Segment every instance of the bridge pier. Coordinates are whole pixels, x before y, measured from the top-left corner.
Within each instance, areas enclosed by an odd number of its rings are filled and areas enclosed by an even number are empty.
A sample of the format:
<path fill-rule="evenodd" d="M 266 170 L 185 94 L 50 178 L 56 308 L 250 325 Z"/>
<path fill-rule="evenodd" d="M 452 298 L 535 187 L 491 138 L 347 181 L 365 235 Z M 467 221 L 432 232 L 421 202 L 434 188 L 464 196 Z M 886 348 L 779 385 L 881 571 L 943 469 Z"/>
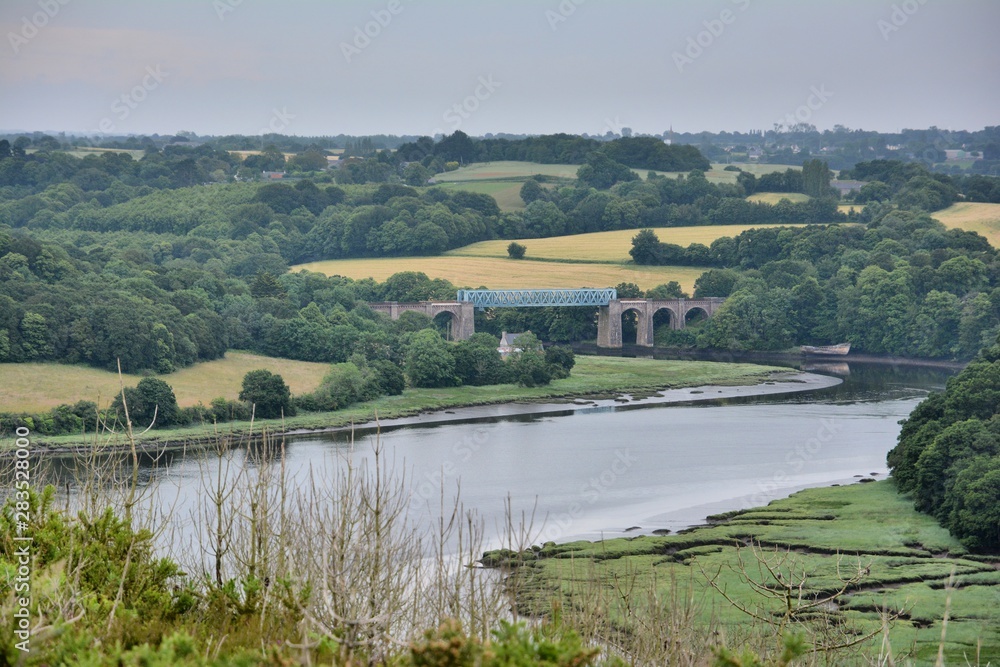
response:
<path fill-rule="evenodd" d="M 608 306 L 600 306 L 598 312 L 598 332 L 597 343 L 598 347 L 613 348 L 622 348 L 622 336 L 621 315 L 622 313 L 621 302 L 617 300 L 612 300 Z"/>
<path fill-rule="evenodd" d="M 633 311 L 637 313 L 637 328 L 636 345 L 642 347 L 654 347 L 654 316 L 661 310 L 667 310 L 671 313 L 670 325 L 673 330 L 684 330 L 687 315 L 693 310 L 702 310 L 711 318 L 726 299 L 713 297 L 702 299 L 643 299 L 611 300 L 607 306 L 600 307 L 598 317 L 598 330 L 597 345 L 602 348 L 619 349 L 623 346 L 621 318 L 624 312 Z"/>

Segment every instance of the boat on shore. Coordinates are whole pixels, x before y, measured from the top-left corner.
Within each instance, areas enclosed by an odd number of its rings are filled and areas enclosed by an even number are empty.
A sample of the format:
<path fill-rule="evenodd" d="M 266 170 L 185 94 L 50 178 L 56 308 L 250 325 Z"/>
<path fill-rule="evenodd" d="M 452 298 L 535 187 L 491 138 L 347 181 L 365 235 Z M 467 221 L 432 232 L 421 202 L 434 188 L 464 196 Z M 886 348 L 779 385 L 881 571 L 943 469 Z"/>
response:
<path fill-rule="evenodd" d="M 801 352 L 805 354 L 831 356 L 843 356 L 849 354 L 852 344 L 848 342 L 835 345 L 825 346 L 801 346 Z"/>

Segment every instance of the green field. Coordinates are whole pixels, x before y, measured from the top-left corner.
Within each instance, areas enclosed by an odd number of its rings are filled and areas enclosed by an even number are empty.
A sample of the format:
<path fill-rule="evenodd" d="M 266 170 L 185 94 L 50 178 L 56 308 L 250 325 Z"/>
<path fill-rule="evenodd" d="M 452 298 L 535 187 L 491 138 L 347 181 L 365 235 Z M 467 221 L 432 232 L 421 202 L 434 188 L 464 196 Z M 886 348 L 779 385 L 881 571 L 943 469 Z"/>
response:
<path fill-rule="evenodd" d="M 614 263 L 627 262 L 631 260 L 629 253 L 633 239 L 639 230 L 632 229 L 536 239 L 518 239 L 517 242 L 527 247 L 526 258 L 565 261 Z M 779 227 L 784 225 L 722 225 L 714 226 L 670 227 L 653 229 L 661 242 L 676 244 L 685 247 L 693 243 L 699 243 L 707 246 L 717 239 L 723 237 L 734 237 L 747 230 L 757 228 Z M 487 257 L 508 258 L 507 247 L 510 240 L 496 240 L 476 243 L 448 252 L 444 256 L 461 257 Z"/>
<path fill-rule="evenodd" d="M 459 287 L 475 288 L 484 287 L 495 289 L 609 287 L 624 282 L 632 282 L 645 289 L 676 280 L 688 292 L 692 291 L 695 280 L 704 272 L 704 268 L 661 266 L 641 266 L 620 264 L 580 263 L 502 259 L 493 257 L 466 257 L 449 255 L 436 257 L 329 260 L 293 266 L 292 271 L 306 270 L 331 276 L 338 275 L 358 279 L 370 277 L 381 282 L 397 272 L 408 271 L 423 272 L 431 278 L 444 278 Z"/>
<path fill-rule="evenodd" d="M 524 180 L 538 174 L 556 178 L 576 179 L 576 173 L 580 165 L 543 164 L 530 162 L 508 161 L 469 164 L 454 171 L 438 174 L 434 177 L 436 181 L 441 182 L 511 180 L 515 179 Z"/>
<path fill-rule="evenodd" d="M 932 217 L 938 220 L 950 228 L 957 228 L 976 232 L 987 238 L 994 247 L 1000 247 L 1000 204 L 959 202 L 946 209 L 933 213 Z"/>
<path fill-rule="evenodd" d="M 494 197 L 503 211 L 522 210 L 525 206 L 519 194 L 522 183 L 533 175 L 543 175 L 568 182 L 576 179 L 576 173 L 580 165 L 559 165 L 512 161 L 499 161 L 484 163 L 474 163 L 450 172 L 439 174 L 434 177 L 439 187 L 489 194 Z M 711 170 L 706 173 L 706 179 L 714 183 L 735 183 L 738 172 L 724 170 L 724 164 L 713 164 Z M 750 163 L 734 165 L 757 175 L 799 167 Z M 685 172 L 660 172 L 654 172 L 673 179 Z M 633 169 L 640 177 L 645 178 L 650 170 Z"/>
<path fill-rule="evenodd" d="M 969 559 L 964 548 L 930 517 L 914 511 L 911 500 L 896 493 L 891 480 L 877 483 L 810 489 L 762 507 L 719 517 L 714 525 L 672 536 L 649 536 L 546 546 L 526 554 L 521 599 L 529 607 L 548 610 L 552 596 L 605 596 L 609 622 L 624 624 L 621 632 L 642 631 L 642 625 L 630 619 L 623 602 L 631 595 L 629 610 L 643 610 L 647 599 L 698 601 L 694 616 L 706 624 L 714 621 L 723 635 L 753 621 L 707 583 L 712 577 L 734 602 L 759 611 L 763 617 L 779 618 L 786 603 L 752 591 L 747 580 L 792 587 L 792 607 L 839 589 L 843 580 L 860 575 L 848 592 L 834 603 L 801 615 L 806 625 L 849 641 L 882 628 L 878 611 L 883 607 L 903 611 L 887 637 L 896 660 L 907 657 L 921 664 L 932 664 L 942 637 L 942 620 L 947 599 L 951 603 L 944 648 L 950 664 L 995 664 L 1000 657 L 1000 559 Z M 869 657 L 877 653 L 883 639 L 880 634 L 863 646 Z M 838 654 L 834 664 L 854 664 L 849 655 Z M 764 545 L 756 554 L 746 546 L 751 543 Z M 956 578 L 953 590 L 945 590 L 952 573 Z M 770 635 L 776 628 L 757 628 Z M 763 562 L 779 576 L 772 578 Z M 566 600 L 563 609 L 576 608 Z"/>
<path fill-rule="evenodd" d="M 459 190 L 490 195 L 495 199 L 501 210 L 506 211 L 524 210 L 525 205 L 520 196 L 520 191 L 524 181 L 485 181 L 458 181 L 441 183 L 437 187 L 447 191 Z"/>
<path fill-rule="evenodd" d="M 19 364 L 0 364 L 0 412 L 43 412 L 62 404 L 72 404 L 81 400 L 90 400 L 106 406 L 121 389 L 118 374 L 90 367 L 49 363 L 23 363 Z M 243 377 L 250 370 L 265 369 L 282 375 L 294 395 L 306 393 L 316 389 L 330 365 L 267 357 L 246 352 L 228 351 L 225 358 L 199 364 L 159 377 L 172 386 L 180 406 L 193 406 L 200 402 L 206 404 L 218 397 L 237 400 Z M 122 379 L 126 386 L 136 385 L 142 376 L 124 375 Z"/>

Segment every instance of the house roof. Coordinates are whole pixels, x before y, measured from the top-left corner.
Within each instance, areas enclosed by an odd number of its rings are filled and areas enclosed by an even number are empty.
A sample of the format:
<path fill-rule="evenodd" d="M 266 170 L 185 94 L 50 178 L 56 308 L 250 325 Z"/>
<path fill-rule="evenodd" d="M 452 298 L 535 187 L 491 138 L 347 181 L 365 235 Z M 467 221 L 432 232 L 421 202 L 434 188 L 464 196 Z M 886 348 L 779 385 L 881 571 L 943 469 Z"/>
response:
<path fill-rule="evenodd" d="M 518 337 L 524 334 L 520 333 L 509 333 L 505 331 L 501 335 L 500 344 L 502 346 L 512 346 Z"/>

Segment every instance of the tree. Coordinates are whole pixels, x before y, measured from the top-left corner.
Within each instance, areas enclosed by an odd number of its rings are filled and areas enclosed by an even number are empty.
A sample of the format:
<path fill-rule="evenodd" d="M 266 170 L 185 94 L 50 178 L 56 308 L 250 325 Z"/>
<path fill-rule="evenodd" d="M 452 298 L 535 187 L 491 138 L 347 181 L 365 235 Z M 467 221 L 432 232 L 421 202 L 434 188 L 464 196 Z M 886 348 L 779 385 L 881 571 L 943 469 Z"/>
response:
<path fill-rule="evenodd" d="M 165 382 L 156 378 L 144 378 L 133 388 L 126 388 L 116 396 L 110 408 L 118 414 L 119 420 L 125 420 L 125 407 L 127 406 L 129 419 L 136 428 L 144 429 L 150 426 L 159 428 L 176 424 L 179 411 L 178 405 L 172 388 Z"/>
<path fill-rule="evenodd" d="M 478 386 L 504 383 L 508 380 L 508 369 L 498 350 L 499 339 L 489 334 L 483 333 L 476 333 L 468 340 L 459 342 L 451 348 L 455 361 L 455 373 L 460 378 L 463 385 Z"/>
<path fill-rule="evenodd" d="M 549 384 L 552 379 L 552 371 L 547 362 L 540 342 L 534 334 L 527 332 L 519 336 L 515 344 L 520 349 L 509 356 L 508 362 L 511 366 L 511 376 L 514 382 L 525 387 L 533 387 Z"/>
<path fill-rule="evenodd" d="M 625 165 L 615 161 L 600 151 L 589 157 L 584 165 L 577 170 L 577 178 L 585 184 L 596 189 L 607 189 L 620 182 L 626 182 L 638 180 L 638 175 Z"/>
<path fill-rule="evenodd" d="M 515 242 L 512 242 L 508 245 L 507 250 L 508 254 L 511 259 L 523 259 L 525 255 L 526 251 L 526 246 Z"/>
<path fill-rule="evenodd" d="M 278 281 L 277 277 L 269 272 L 264 271 L 257 274 L 251 282 L 250 287 L 251 295 L 255 298 L 264 298 L 268 297 L 281 298 L 287 294 L 284 289 Z"/>
<path fill-rule="evenodd" d="M 803 164 L 802 173 L 803 192 L 809 196 L 818 198 L 829 195 L 830 185 L 832 174 L 826 163 L 817 159 L 807 161 Z"/>
<path fill-rule="evenodd" d="M 254 415 L 258 418 L 269 419 L 293 415 L 290 390 L 280 375 L 274 374 L 267 370 L 259 369 L 247 373 L 243 379 L 239 399 L 254 405 Z"/>
<path fill-rule="evenodd" d="M 403 169 L 403 178 L 407 185 L 414 186 L 421 186 L 426 185 L 428 181 L 432 176 L 431 171 L 418 162 L 412 162 Z"/>
<path fill-rule="evenodd" d="M 536 179 L 532 178 L 527 180 L 522 186 L 520 190 L 520 196 L 525 205 L 529 204 L 537 200 L 544 198 L 545 192 Z"/>
<path fill-rule="evenodd" d="M 652 299 L 667 299 L 690 298 L 683 290 L 680 284 L 676 281 L 669 281 L 668 283 L 659 285 L 646 292 L 646 297 Z"/>
<path fill-rule="evenodd" d="M 429 329 L 416 332 L 411 339 L 407 349 L 405 372 L 411 386 L 429 388 L 455 386 L 459 381 L 455 372 L 455 359 L 446 343 L 436 331 Z"/>
<path fill-rule="evenodd" d="M 549 366 L 552 373 L 553 377 L 557 379 L 569 377 L 571 370 L 575 364 L 575 356 L 571 346 L 553 345 L 545 350 L 545 361 Z"/>
<path fill-rule="evenodd" d="M 650 229 L 642 229 L 637 235 L 632 238 L 632 247 L 629 252 L 635 263 L 643 265 L 657 265 L 662 263 L 662 245 L 655 232 Z"/>
<path fill-rule="evenodd" d="M 37 313 L 26 312 L 20 325 L 21 337 L 21 346 L 25 359 L 29 361 L 45 359 L 53 355 L 53 348 L 49 339 L 50 333 L 50 328 L 45 317 Z"/>

